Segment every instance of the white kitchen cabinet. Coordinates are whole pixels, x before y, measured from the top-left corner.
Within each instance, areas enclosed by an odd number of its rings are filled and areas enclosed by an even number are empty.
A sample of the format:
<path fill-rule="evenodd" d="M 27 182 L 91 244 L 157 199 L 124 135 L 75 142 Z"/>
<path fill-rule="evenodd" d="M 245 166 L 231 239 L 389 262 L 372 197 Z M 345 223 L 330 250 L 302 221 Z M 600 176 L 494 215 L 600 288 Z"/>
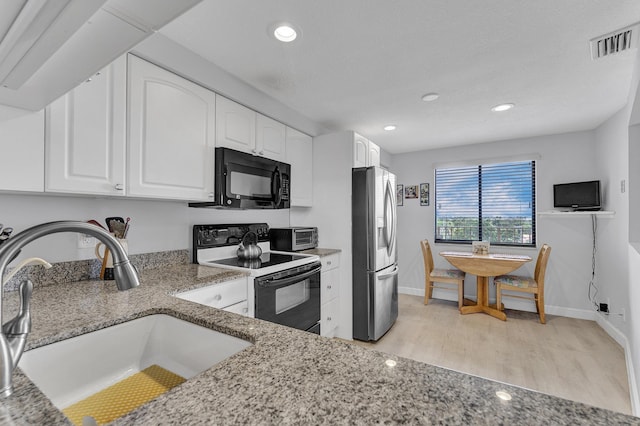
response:
<path fill-rule="evenodd" d="M 286 162 L 286 126 L 279 122 L 263 115 L 257 112 L 256 127 L 256 150 L 259 155 L 278 161 Z"/>
<path fill-rule="evenodd" d="M 335 337 L 339 321 L 339 313 L 340 273 L 339 269 L 340 263 L 340 254 L 337 253 L 321 257 L 322 268 L 321 271 L 321 335 L 327 337 Z"/>
<path fill-rule="evenodd" d="M 242 312 L 242 308 L 247 306 L 247 278 L 244 277 L 214 284 L 196 289 L 182 292 L 175 295 L 179 298 L 215 308 L 227 310 L 246 315 L 246 312 Z"/>
<path fill-rule="evenodd" d="M 380 147 L 376 144 L 370 141 L 369 140 L 368 149 L 368 159 L 367 166 L 373 166 L 380 167 Z"/>
<path fill-rule="evenodd" d="M 356 133 L 353 133 L 353 168 L 375 166 L 380 166 L 380 150 L 379 146 L 362 136 Z"/>
<path fill-rule="evenodd" d="M 0 190 L 38 192 L 44 191 L 44 165 L 45 117 L 44 110 L 34 112 L 0 105 L 0 148 L 6 155 L 0 170 Z"/>
<path fill-rule="evenodd" d="M 286 161 L 286 129 L 285 125 L 226 98 L 218 95 L 216 103 L 216 146 L 229 148 L 254 155 L 261 156 L 278 161 Z"/>
<path fill-rule="evenodd" d="M 369 140 L 360 135 L 354 132 L 353 139 L 353 168 L 364 167 L 368 167 L 369 144 Z"/>
<path fill-rule="evenodd" d="M 118 59 L 94 76 L 48 106 L 46 110 L 46 135 L 45 190 L 49 192 L 57 192 L 108 195 L 125 195 L 125 169 L 126 113 L 126 56 Z"/>
<path fill-rule="evenodd" d="M 256 112 L 246 107 L 228 99 L 218 95 L 216 101 L 216 141 L 215 143 L 217 147 L 225 147 L 252 154 L 256 154 Z"/>
<path fill-rule="evenodd" d="M 313 203 L 313 146 L 312 137 L 288 127 L 286 129 L 286 162 L 291 165 L 291 199 L 290 203 L 291 207 L 311 207 Z"/>
<path fill-rule="evenodd" d="M 129 55 L 129 97 L 128 107 L 129 127 L 128 150 L 128 194 L 132 196 L 196 200 L 206 200 L 213 197 L 214 179 L 215 116 L 216 97 L 215 93 L 179 76 L 138 58 Z"/>

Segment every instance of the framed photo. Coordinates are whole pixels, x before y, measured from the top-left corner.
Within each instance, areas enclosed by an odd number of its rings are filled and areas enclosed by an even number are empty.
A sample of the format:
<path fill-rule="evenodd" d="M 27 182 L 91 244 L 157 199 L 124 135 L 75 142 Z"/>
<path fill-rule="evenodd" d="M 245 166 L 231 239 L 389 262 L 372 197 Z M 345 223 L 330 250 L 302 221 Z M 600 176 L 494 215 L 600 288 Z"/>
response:
<path fill-rule="evenodd" d="M 489 254 L 490 244 L 488 241 L 473 241 L 472 244 L 472 253 L 474 254 L 478 254 L 485 255 Z"/>
<path fill-rule="evenodd" d="M 429 206 L 429 183 L 421 183 L 420 186 L 420 205 L 423 206 Z"/>
<path fill-rule="evenodd" d="M 397 200 L 397 206 L 403 206 L 403 199 L 404 199 L 403 195 L 404 189 L 404 185 L 402 184 L 397 184 L 397 192 L 396 196 Z"/>
<path fill-rule="evenodd" d="M 405 198 L 409 199 L 418 198 L 418 185 L 409 185 L 411 186 L 406 186 L 405 191 Z"/>

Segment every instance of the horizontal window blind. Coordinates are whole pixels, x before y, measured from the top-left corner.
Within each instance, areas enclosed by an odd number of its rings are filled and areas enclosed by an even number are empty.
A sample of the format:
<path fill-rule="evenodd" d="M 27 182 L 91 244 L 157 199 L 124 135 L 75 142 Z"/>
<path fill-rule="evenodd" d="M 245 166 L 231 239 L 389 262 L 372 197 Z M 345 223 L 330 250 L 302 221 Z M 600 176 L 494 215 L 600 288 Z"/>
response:
<path fill-rule="evenodd" d="M 462 243 L 483 240 L 499 245 L 535 246 L 535 160 L 494 164 L 436 169 L 435 182 L 436 227 L 435 242 L 455 242 Z"/>

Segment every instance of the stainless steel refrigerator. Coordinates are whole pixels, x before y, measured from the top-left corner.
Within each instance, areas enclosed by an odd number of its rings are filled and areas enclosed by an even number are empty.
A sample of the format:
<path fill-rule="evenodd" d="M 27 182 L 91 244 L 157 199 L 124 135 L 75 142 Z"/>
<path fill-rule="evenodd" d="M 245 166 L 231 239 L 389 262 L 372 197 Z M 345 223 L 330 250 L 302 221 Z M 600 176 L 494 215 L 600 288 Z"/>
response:
<path fill-rule="evenodd" d="M 381 337 L 391 328 L 398 316 L 398 275 L 396 241 L 397 218 L 396 213 L 396 176 L 380 167 L 353 168 L 352 184 L 353 298 L 353 337 L 358 340 L 375 341 Z"/>

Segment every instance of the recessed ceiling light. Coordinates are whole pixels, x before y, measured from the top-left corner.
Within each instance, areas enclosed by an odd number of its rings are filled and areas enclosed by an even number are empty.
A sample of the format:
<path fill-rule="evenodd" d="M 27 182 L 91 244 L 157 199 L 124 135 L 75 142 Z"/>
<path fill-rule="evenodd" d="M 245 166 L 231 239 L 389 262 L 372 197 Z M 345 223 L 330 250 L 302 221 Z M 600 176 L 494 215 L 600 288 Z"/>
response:
<path fill-rule="evenodd" d="M 387 125 L 382 128 L 386 131 L 391 131 L 396 129 L 396 126 L 394 125 Z"/>
<path fill-rule="evenodd" d="M 491 108 L 492 111 L 495 112 L 501 112 L 509 110 L 513 108 L 514 108 L 515 104 L 511 103 L 507 103 L 503 104 L 497 105 Z"/>
<path fill-rule="evenodd" d="M 428 93 L 424 95 L 423 95 L 421 99 L 426 102 L 434 101 L 435 100 L 439 98 L 439 94 L 437 93 Z"/>
<path fill-rule="evenodd" d="M 281 24 L 277 25 L 273 31 L 273 36 L 278 40 L 286 43 L 294 41 L 297 37 L 297 31 L 292 25 L 288 24 Z"/>

